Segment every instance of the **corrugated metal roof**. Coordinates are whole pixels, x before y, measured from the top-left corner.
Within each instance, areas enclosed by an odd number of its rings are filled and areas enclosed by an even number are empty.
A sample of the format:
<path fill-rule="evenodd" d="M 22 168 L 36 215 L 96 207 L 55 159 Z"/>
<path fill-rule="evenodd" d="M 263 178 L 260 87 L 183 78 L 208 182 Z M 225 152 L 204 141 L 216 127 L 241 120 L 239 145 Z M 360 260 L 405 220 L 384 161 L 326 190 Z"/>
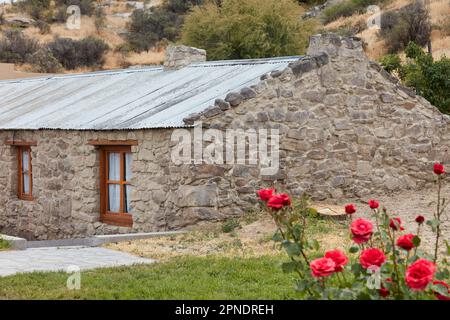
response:
<path fill-rule="evenodd" d="M 160 67 L 99 72 L 75 75 L 68 75 L 5 81 L 0 81 L 0 129 L 52 129 L 85 130 L 136 129 L 151 128 L 184 127 L 183 118 L 192 113 L 202 111 L 212 104 L 216 98 L 223 98 L 230 92 L 257 83 L 261 75 L 271 71 L 285 68 L 288 63 L 299 59 L 299 57 L 283 57 L 266 59 L 221 61 L 196 63 L 179 70 L 165 71 Z"/>

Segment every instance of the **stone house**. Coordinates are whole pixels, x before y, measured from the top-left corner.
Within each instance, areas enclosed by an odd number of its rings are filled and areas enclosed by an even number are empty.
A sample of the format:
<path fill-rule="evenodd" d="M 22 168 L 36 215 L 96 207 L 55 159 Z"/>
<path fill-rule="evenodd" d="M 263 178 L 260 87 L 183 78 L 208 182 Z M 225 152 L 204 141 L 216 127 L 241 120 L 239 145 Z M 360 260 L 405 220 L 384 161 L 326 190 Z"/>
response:
<path fill-rule="evenodd" d="M 276 181 L 295 196 L 305 192 L 319 200 L 349 197 L 367 197 L 375 192 L 425 187 L 429 182 L 430 163 L 444 159 L 450 139 L 447 130 L 449 119 L 423 98 L 401 85 L 377 64 L 368 60 L 358 39 L 327 35 L 312 36 L 307 56 L 250 60 L 206 62 L 204 50 L 184 47 L 169 47 L 164 67 L 133 69 L 0 82 L 0 231 L 33 239 L 50 239 L 87 236 L 97 234 L 156 231 L 182 228 L 202 220 L 217 220 L 242 213 L 255 205 L 255 191 Z M 176 163 L 171 156 L 177 144 L 173 139 L 175 129 L 194 134 L 199 122 L 203 129 L 266 129 L 279 131 L 279 167 L 275 173 L 262 176 L 261 163 Z M 192 146 L 209 144 L 193 140 Z"/>

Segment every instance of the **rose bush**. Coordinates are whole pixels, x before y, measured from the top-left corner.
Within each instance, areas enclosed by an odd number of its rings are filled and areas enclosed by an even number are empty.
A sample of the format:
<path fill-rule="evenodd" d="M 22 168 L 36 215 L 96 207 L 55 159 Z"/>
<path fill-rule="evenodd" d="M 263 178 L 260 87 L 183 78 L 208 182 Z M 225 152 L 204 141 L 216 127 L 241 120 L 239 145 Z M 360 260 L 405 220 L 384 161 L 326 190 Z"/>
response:
<path fill-rule="evenodd" d="M 446 174 L 443 165 L 436 163 L 432 169 L 437 178 L 437 206 L 433 218 L 428 221 L 420 214 L 413 221 L 417 226 L 417 232 L 404 234 L 403 223 L 399 217 L 391 216 L 384 207 L 380 207 L 380 203 L 372 198 L 367 203 L 374 219 L 352 218 L 357 211 L 355 204 L 347 204 L 344 208 L 349 226 L 349 235 L 354 243 L 344 251 L 337 249 L 329 250 L 323 253 L 318 242 L 305 236 L 309 221 L 314 218 L 306 196 L 301 197 L 298 202 L 293 201 L 286 193 L 277 194 L 275 189 L 262 189 L 257 194 L 278 227 L 273 238 L 286 252 L 291 260 L 282 264 L 283 272 L 293 272 L 297 274 L 296 286 L 297 290 L 305 292 L 313 299 L 429 299 L 450 300 L 449 284 L 450 280 L 449 263 L 445 257 L 439 257 L 439 247 L 442 243 L 440 226 L 446 205 L 441 195 L 441 185 Z M 421 242 L 420 235 L 422 225 L 426 222 L 435 235 L 434 253 L 427 252 L 420 247 Z M 450 255 L 450 247 L 446 241 L 447 255 Z"/>

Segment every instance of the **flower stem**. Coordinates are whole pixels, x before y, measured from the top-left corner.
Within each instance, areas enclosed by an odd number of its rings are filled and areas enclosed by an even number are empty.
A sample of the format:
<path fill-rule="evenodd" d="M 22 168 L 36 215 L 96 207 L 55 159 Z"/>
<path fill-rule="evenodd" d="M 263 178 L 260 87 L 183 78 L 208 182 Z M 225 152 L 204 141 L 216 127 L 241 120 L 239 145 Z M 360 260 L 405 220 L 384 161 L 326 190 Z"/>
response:
<path fill-rule="evenodd" d="M 441 198 L 441 177 L 439 174 L 438 179 L 438 195 L 437 208 L 435 216 L 435 218 L 438 222 L 438 223 L 436 227 L 436 237 L 434 255 L 434 263 L 436 263 L 438 258 L 438 247 L 440 235 L 440 218 L 441 212 L 440 208 Z"/>

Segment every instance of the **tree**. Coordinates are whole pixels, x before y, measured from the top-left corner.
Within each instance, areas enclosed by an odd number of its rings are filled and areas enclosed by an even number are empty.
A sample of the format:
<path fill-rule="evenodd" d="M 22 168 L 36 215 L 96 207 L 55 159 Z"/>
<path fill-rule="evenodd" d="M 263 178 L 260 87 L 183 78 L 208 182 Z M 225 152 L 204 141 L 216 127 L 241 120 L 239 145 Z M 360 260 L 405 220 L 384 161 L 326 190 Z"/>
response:
<path fill-rule="evenodd" d="M 232 59 L 255 58 L 303 54 L 306 48 L 309 35 L 313 33 L 316 24 L 314 20 L 303 21 L 300 19 L 302 10 L 294 0 L 249 0 L 245 1 L 233 0 L 222 0 L 220 6 L 210 2 L 204 5 L 196 7 L 187 15 L 182 31 L 182 42 L 187 45 L 205 49 L 209 59 Z"/>
<path fill-rule="evenodd" d="M 202 4 L 205 0 L 165 0 L 161 6 L 149 10 L 145 9 L 138 9 L 134 11 L 131 17 L 131 21 L 128 26 L 129 34 L 128 32 L 127 40 L 132 50 L 139 52 L 143 51 L 147 51 L 154 47 L 160 46 L 161 42 L 170 41 L 176 41 L 179 37 L 181 27 L 184 21 L 185 14 L 191 10 L 195 6 Z M 219 4 L 220 0 L 214 0 Z"/>
<path fill-rule="evenodd" d="M 395 58 L 391 55 L 382 60 L 382 64 L 385 69 L 389 71 L 397 74 L 406 85 L 415 88 L 416 92 L 428 100 L 429 102 L 438 107 L 441 112 L 450 114 L 450 59 L 444 56 L 439 60 L 435 61 L 431 55 L 423 51 L 423 48 L 412 42 L 408 44 L 405 50 L 406 55 L 409 60 L 406 64 L 398 64 L 399 58 Z"/>
<path fill-rule="evenodd" d="M 430 39 L 431 31 L 431 24 L 428 11 L 422 1 L 416 0 L 416 1 L 402 8 L 398 11 L 389 11 L 382 15 L 382 22 L 381 35 L 385 38 L 388 49 L 390 53 L 395 53 L 405 48 L 409 42 L 414 42 L 422 46 L 426 45 Z"/>

